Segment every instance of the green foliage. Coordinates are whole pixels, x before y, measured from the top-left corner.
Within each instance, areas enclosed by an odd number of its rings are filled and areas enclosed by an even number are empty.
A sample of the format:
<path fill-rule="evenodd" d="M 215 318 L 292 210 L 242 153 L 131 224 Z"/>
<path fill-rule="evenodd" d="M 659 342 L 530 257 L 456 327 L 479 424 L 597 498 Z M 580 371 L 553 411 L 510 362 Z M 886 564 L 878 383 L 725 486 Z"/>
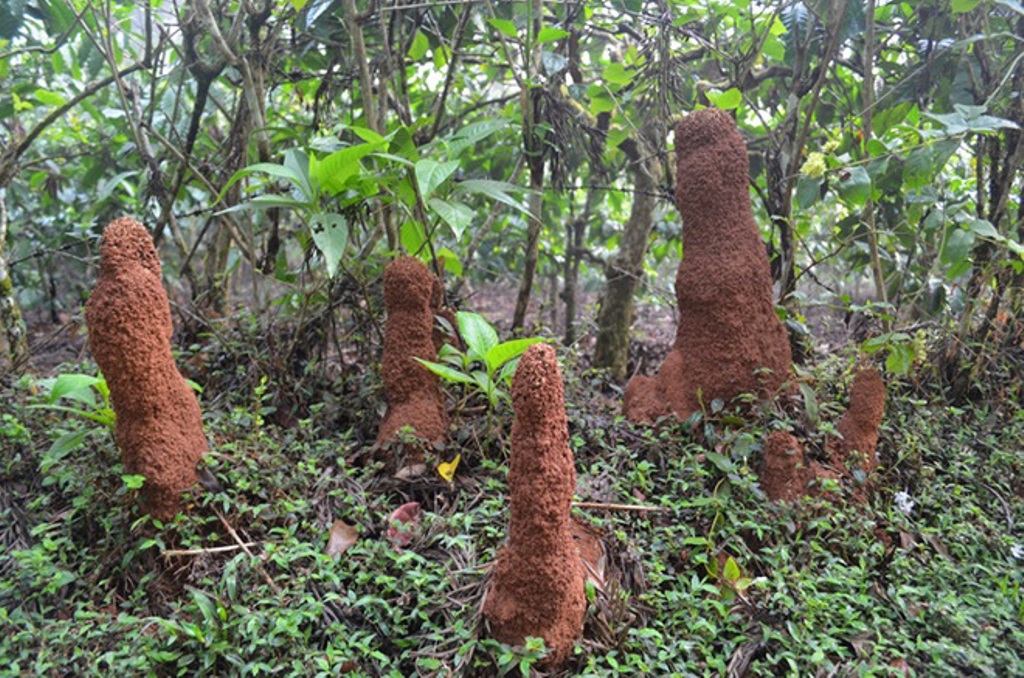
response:
<path fill-rule="evenodd" d="M 545 340 L 539 337 L 516 339 L 500 342 L 497 332 L 480 314 L 462 311 L 456 314 L 459 335 L 467 348 L 464 352 L 447 343 L 439 352 L 440 363 L 416 358 L 421 364 L 450 384 L 462 384 L 484 396 L 491 410 L 497 408 L 501 402 L 508 400 L 507 388 L 511 385 L 512 376 L 518 363 L 518 359 L 529 346 Z"/>

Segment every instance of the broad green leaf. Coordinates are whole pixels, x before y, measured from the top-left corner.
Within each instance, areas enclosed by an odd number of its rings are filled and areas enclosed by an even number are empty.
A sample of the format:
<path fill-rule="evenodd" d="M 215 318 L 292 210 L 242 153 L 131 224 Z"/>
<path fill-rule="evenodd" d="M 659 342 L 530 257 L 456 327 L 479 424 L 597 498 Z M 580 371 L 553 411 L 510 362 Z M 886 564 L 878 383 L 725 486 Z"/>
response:
<path fill-rule="evenodd" d="M 526 189 L 501 181 L 481 179 L 467 179 L 456 184 L 455 189 L 456 193 L 476 193 L 484 195 L 496 201 L 522 212 L 525 216 L 530 216 L 529 210 L 524 204 L 509 195 L 509 191 L 520 192 L 526 192 Z"/>
<path fill-rule="evenodd" d="M 429 47 L 429 40 L 423 31 L 418 30 L 407 53 L 407 57 L 412 61 L 419 61 L 426 53 Z"/>
<path fill-rule="evenodd" d="M 798 386 L 803 397 L 808 424 L 812 430 L 817 428 L 819 421 L 819 408 L 818 401 L 813 389 L 807 383 L 801 382 Z"/>
<path fill-rule="evenodd" d="M 912 347 L 906 344 L 895 344 L 890 347 L 889 353 L 886 359 L 886 368 L 889 372 L 900 375 L 904 375 L 908 373 L 913 365 L 914 359 L 914 352 Z"/>
<path fill-rule="evenodd" d="M 413 221 L 409 221 L 402 224 L 400 231 L 400 240 L 405 251 L 412 255 L 416 255 L 422 251 L 427 241 L 425 230 L 419 222 Z"/>
<path fill-rule="evenodd" d="M 58 107 L 66 103 L 66 98 L 58 93 L 39 88 L 34 92 L 36 99 L 45 105 L 48 105 Z"/>
<path fill-rule="evenodd" d="M 737 88 L 732 88 L 719 94 L 708 93 L 708 99 L 718 108 L 724 110 L 732 110 L 738 107 L 742 102 L 742 92 Z"/>
<path fill-rule="evenodd" d="M 420 363 L 425 366 L 428 370 L 445 380 L 452 383 L 475 384 L 475 380 L 470 376 L 449 366 L 439 363 L 429 361 L 418 358 L 414 358 Z"/>
<path fill-rule="evenodd" d="M 538 343 L 543 342 L 543 338 L 536 337 L 532 338 L 524 338 L 511 340 L 498 344 L 487 351 L 485 357 L 485 361 L 490 371 L 493 372 L 508 361 L 521 355 L 526 351 L 529 346 Z"/>
<path fill-rule="evenodd" d="M 538 44 L 546 43 L 561 39 L 570 35 L 568 31 L 558 28 L 548 26 L 541 29 L 540 33 L 537 36 L 536 40 Z"/>
<path fill-rule="evenodd" d="M 321 160 L 316 170 L 316 177 L 320 186 L 330 195 L 335 195 L 345 188 L 349 180 L 362 169 L 361 158 L 379 149 L 383 143 L 378 142 L 358 144 L 335 152 Z"/>
<path fill-rule="evenodd" d="M 801 175 L 798 180 L 796 192 L 796 201 L 798 208 L 805 209 L 820 201 L 822 180 Z"/>
<path fill-rule="evenodd" d="M 441 248 L 436 253 L 437 258 L 441 260 L 444 270 L 456 276 L 463 276 L 463 267 L 457 255 L 450 248 Z"/>
<path fill-rule="evenodd" d="M 454 160 L 443 163 L 427 158 L 415 163 L 415 173 L 420 196 L 424 200 L 430 198 L 436 189 L 454 173 L 459 168 L 459 162 Z"/>
<path fill-rule="evenodd" d="M 465 150 L 509 125 L 507 119 L 495 119 L 482 121 L 465 126 L 445 141 L 449 157 L 457 157 Z"/>
<path fill-rule="evenodd" d="M 497 18 L 491 18 L 486 21 L 490 25 L 506 36 L 514 39 L 518 37 L 516 26 L 513 21 Z"/>
<path fill-rule="evenodd" d="M 486 357 L 489 351 L 499 344 L 497 332 L 481 315 L 475 313 L 460 311 L 456 315 L 460 336 L 466 344 L 470 356 L 475 360 L 486 361 Z"/>
<path fill-rule="evenodd" d="M 613 62 L 603 70 L 602 76 L 605 82 L 613 85 L 624 86 L 630 83 L 636 72 L 627 69 L 619 62 Z"/>
<path fill-rule="evenodd" d="M 461 202 L 450 202 L 436 198 L 432 198 L 427 202 L 430 209 L 438 215 L 444 222 L 448 224 L 457 238 L 461 238 L 465 230 L 472 222 L 474 215 L 474 211 Z"/>
<path fill-rule="evenodd" d="M 315 215 L 310 221 L 310 228 L 313 240 L 323 256 L 329 278 L 334 278 L 338 270 L 338 267 L 347 247 L 349 231 L 347 221 L 342 214 L 331 213 Z"/>
<path fill-rule="evenodd" d="M 275 178 L 288 180 L 296 189 L 302 190 L 306 183 L 303 177 L 293 169 L 282 164 L 270 163 L 258 163 L 242 169 L 235 173 L 224 186 L 218 196 L 217 203 L 221 200 L 228 189 L 243 178 L 255 174 L 265 174 Z"/>
<path fill-rule="evenodd" d="M 953 265 L 965 261 L 969 255 L 974 242 L 974 233 L 955 226 L 951 226 L 941 256 L 941 261 L 948 265 Z"/>
<path fill-rule="evenodd" d="M 290 4 L 292 5 L 293 9 L 297 11 L 301 11 L 306 5 L 308 0 L 289 0 Z"/>
<path fill-rule="evenodd" d="M 951 6 L 953 14 L 970 12 L 972 10 L 980 4 L 981 0 L 951 0 Z"/>
<path fill-rule="evenodd" d="M 998 232 L 991 222 L 985 219 L 974 218 L 966 223 L 967 228 L 980 237 L 995 240 L 1001 240 L 1002 236 Z"/>
<path fill-rule="evenodd" d="M 838 190 L 841 197 L 848 205 L 857 207 L 862 206 L 866 203 L 871 194 L 871 180 L 870 176 L 865 168 L 860 166 L 849 168 L 847 177 L 841 179 L 838 183 Z"/>
<path fill-rule="evenodd" d="M 61 374 L 55 379 L 46 402 L 53 403 L 62 398 L 67 398 L 79 401 L 92 406 L 97 404 L 93 387 L 102 381 L 101 378 L 85 374 Z"/>
<path fill-rule="evenodd" d="M 47 451 L 46 456 L 58 459 L 63 457 L 67 454 L 81 447 L 88 433 L 85 429 L 63 435 L 54 442 Z M 53 460 L 49 460 L 51 464 Z"/>

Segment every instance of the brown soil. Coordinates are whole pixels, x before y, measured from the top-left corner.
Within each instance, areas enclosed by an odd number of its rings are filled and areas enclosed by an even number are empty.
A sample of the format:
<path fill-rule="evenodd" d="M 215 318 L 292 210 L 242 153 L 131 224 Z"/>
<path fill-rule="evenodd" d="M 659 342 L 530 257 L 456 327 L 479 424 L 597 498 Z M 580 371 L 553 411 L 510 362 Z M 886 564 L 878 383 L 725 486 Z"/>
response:
<path fill-rule="evenodd" d="M 115 436 L 127 473 L 145 475 L 143 494 L 147 511 L 161 520 L 170 519 L 178 511 L 181 493 L 196 483 L 196 465 L 208 448 L 196 395 L 181 376 L 173 360 L 170 343 L 173 330 L 167 294 L 162 285 L 160 264 L 150 235 L 140 223 L 128 218 L 120 218 L 106 226 L 101 242 L 99 277 L 86 307 L 90 349 L 107 381 L 117 418 Z"/>
<path fill-rule="evenodd" d="M 677 157 L 676 202 L 684 221 L 683 237 L 684 257 L 678 268 L 675 287 L 679 310 L 679 322 L 673 348 L 655 378 L 634 379 L 627 385 L 624 410 L 628 419 L 646 423 L 671 412 L 682 419 L 714 399 L 730 399 L 745 391 L 769 395 L 789 376 L 791 353 L 786 332 L 774 311 L 770 270 L 764 246 L 753 218 L 748 194 L 749 170 L 746 148 L 731 118 L 722 111 L 710 109 L 693 112 L 678 122 L 675 133 Z"/>
<path fill-rule="evenodd" d="M 384 277 L 384 295 L 387 314 L 382 371 L 382 375 L 388 407 L 378 435 L 378 443 L 395 440 L 400 429 L 410 427 L 416 436 L 432 443 L 444 441 L 447 429 L 447 416 L 444 399 L 437 377 L 414 359 L 436 361 L 438 348 L 435 342 L 434 315 L 440 304 L 440 283 L 424 264 L 414 257 L 398 257 L 388 265 Z M 415 464 L 423 462 L 423 449 L 418 449 L 406 463 Z"/>
<path fill-rule="evenodd" d="M 508 644 L 521 645 L 528 636 L 543 638 L 550 652 L 545 661 L 546 666 L 559 666 L 569 657 L 575 639 L 581 635 L 586 604 L 583 567 L 570 528 L 570 512 L 575 483 L 574 461 L 569 447 L 562 378 L 552 347 L 537 343 L 524 354 L 514 376 L 512 395 L 515 416 L 511 436 L 511 455 L 508 479 L 510 499 L 509 540 L 500 552 L 493 570 L 491 586 L 482 610 L 493 636 Z"/>
<path fill-rule="evenodd" d="M 829 449 L 831 464 L 838 469 L 860 468 L 866 474 L 873 472 L 877 466 L 877 458 L 876 451 L 880 426 L 883 416 L 886 397 L 885 385 L 879 372 L 873 368 L 864 368 L 858 372 L 851 387 L 849 408 L 836 428 L 843 438 L 830 441 Z"/>

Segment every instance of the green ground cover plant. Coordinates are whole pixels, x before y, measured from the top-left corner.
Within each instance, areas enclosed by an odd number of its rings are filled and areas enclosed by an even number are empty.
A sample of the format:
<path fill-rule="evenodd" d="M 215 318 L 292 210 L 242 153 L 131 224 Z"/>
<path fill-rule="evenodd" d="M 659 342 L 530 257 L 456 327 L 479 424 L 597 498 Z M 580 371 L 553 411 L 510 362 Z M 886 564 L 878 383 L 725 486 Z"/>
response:
<path fill-rule="evenodd" d="M 490 447 L 462 443 L 463 460 L 451 484 L 433 476 L 411 483 L 391 479 L 363 455 L 373 426 L 336 429 L 325 405 L 290 427 L 270 424 L 264 403 L 275 385 L 266 381 L 205 411 L 214 447 L 205 464 L 222 487 L 213 492 L 196 486 L 187 511 L 165 525 L 139 514 L 110 435 L 86 420 L 34 405 L 51 397 L 27 378 L 10 392 L 13 406 L 3 419 L 5 552 L 0 557 L 0 654 L 9 660 L 6 675 L 199 675 L 528 675 L 544 643 L 513 649 L 479 636 L 478 606 L 507 518 L 504 496 L 506 413 Z M 890 376 L 890 403 L 883 426 L 878 490 L 866 506 L 813 499 L 793 507 L 769 504 L 756 484 L 759 442 L 771 427 L 806 425 L 803 398 L 756 410 L 742 421 L 727 405 L 691 421 L 653 429 L 632 427 L 608 404 L 605 380 L 566 355 L 567 400 L 582 503 L 644 505 L 647 512 L 578 507 L 575 513 L 603 532 L 608 559 L 604 588 L 590 590 L 586 633 L 564 675 L 719 675 L 730 671 L 799 675 L 822 671 L 864 675 L 1003 673 L 1024 668 L 1024 606 L 1020 440 L 1024 439 L 1024 411 L 1012 400 L 993 405 L 951 406 L 931 387 Z M 823 420 L 842 410 L 838 385 L 849 378 L 850 361 L 836 357 L 811 368 L 808 378 L 838 386 L 821 392 Z M 387 516 L 405 501 L 418 501 L 424 512 L 409 544 L 400 548 L 387 539 Z M 329 526 L 338 518 L 355 527 L 359 538 L 338 557 L 325 555 Z M 93 432 L 60 459 L 46 462 L 52 440 L 81 429 Z"/>

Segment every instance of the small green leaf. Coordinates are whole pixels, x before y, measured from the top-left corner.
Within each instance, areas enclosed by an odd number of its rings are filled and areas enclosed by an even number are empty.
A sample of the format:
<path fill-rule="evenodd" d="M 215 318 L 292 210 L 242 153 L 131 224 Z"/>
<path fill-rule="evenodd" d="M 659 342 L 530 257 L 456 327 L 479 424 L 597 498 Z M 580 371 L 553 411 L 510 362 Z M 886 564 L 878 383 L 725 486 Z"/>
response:
<path fill-rule="evenodd" d="M 348 222 L 342 214 L 316 214 L 310 221 L 310 230 L 314 241 L 324 258 L 328 276 L 333 279 L 337 273 L 339 264 L 346 250 L 348 241 Z"/>
<path fill-rule="evenodd" d="M 729 581 L 735 581 L 740 578 L 741 572 L 739 567 L 734 558 L 730 556 L 726 561 L 723 570 L 723 577 Z"/>
<path fill-rule="evenodd" d="M 122 474 L 121 477 L 122 481 L 128 490 L 137 490 L 142 488 L 146 479 L 144 475 L 130 474 Z"/>
<path fill-rule="evenodd" d="M 537 43 L 540 44 L 546 43 L 561 39 L 570 35 L 566 30 L 549 26 L 542 28 L 540 32 L 537 36 Z"/>
<path fill-rule="evenodd" d="M 724 110 L 732 110 L 737 108 L 742 102 L 742 92 L 737 88 L 731 88 L 719 94 L 708 93 L 708 99 L 718 108 Z"/>
<path fill-rule="evenodd" d="M 514 39 L 518 37 L 516 26 L 512 21 L 504 19 L 495 18 L 491 18 L 486 21 L 490 25 L 506 36 Z"/>

